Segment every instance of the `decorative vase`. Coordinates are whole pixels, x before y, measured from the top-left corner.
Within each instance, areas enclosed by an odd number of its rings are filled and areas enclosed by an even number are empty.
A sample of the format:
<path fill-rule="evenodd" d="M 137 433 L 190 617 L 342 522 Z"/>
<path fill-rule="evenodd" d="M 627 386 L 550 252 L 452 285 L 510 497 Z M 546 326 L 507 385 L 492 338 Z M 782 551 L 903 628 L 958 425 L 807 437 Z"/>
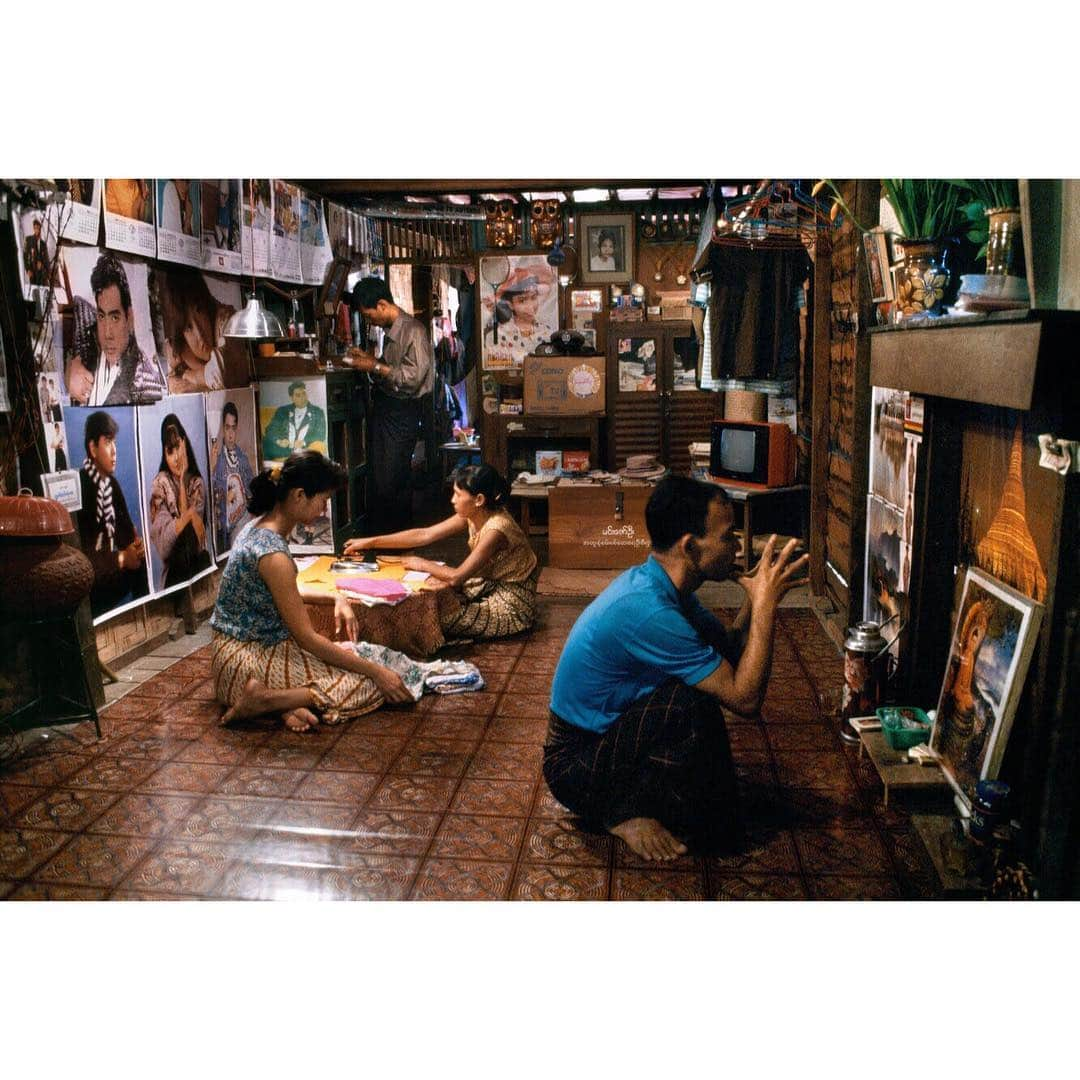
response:
<path fill-rule="evenodd" d="M 94 571 L 89 559 L 78 549 L 62 542 L 60 537 L 73 533 L 74 529 L 69 512 L 54 500 L 33 496 L 27 491 L 14 496 L 0 496 L 0 557 L 5 572 L 0 576 L 0 616 L 5 618 L 38 617 L 60 614 L 73 608 L 89 593 L 94 581 Z"/>
<path fill-rule="evenodd" d="M 1025 272 L 1021 228 L 1021 217 L 1019 208 L 996 207 L 986 210 L 988 221 L 988 237 L 986 263 L 986 274 L 994 276 L 1024 276 Z"/>
<path fill-rule="evenodd" d="M 897 298 L 893 309 L 894 321 L 899 323 L 910 319 L 942 315 L 941 302 L 950 276 L 944 266 L 944 244 L 938 240 L 928 239 L 906 239 L 901 241 L 904 251 L 904 262 L 897 272 Z"/>

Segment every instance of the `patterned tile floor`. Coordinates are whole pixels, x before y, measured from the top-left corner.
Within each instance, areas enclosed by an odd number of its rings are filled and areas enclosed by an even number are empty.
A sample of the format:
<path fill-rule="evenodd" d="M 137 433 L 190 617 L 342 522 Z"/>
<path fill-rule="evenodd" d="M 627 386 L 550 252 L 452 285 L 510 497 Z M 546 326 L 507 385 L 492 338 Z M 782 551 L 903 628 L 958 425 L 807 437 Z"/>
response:
<path fill-rule="evenodd" d="M 173 643 L 121 673 L 129 682 L 110 688 L 100 742 L 88 723 L 29 739 L 23 756 L 0 766 L 0 899 L 690 899 L 919 898 L 936 896 L 935 872 L 900 808 L 882 812 L 878 779 L 817 713 L 817 692 L 841 680 L 841 657 L 809 610 L 786 607 L 780 615 L 772 680 L 760 718 L 727 718 L 749 831 L 741 851 L 722 857 L 686 857 L 663 867 L 638 861 L 614 838 L 583 833 L 545 788 L 540 769 L 550 680 L 568 630 L 587 600 L 542 598 L 537 628 L 527 639 L 473 647 L 469 652 L 489 682 L 485 693 L 426 698 L 409 710 L 392 709 L 303 736 L 268 727 L 238 731 L 220 729 L 209 674 L 206 631 Z"/>

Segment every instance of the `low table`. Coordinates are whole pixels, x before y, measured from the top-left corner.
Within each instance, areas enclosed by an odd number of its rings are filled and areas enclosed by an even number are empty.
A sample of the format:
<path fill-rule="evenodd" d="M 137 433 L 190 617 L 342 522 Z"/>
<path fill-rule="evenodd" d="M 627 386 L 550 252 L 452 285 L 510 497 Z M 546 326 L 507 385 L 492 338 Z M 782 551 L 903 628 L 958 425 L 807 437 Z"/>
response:
<path fill-rule="evenodd" d="M 890 789 L 910 791 L 915 790 L 926 792 L 938 789 L 943 793 L 952 791 L 939 765 L 925 766 L 908 760 L 906 751 L 893 750 L 882 731 L 865 731 L 860 733 L 860 755 L 868 754 L 878 773 L 884 788 L 884 809 L 888 807 Z"/>
<path fill-rule="evenodd" d="M 413 590 L 411 595 L 396 604 L 379 604 L 370 607 L 358 599 L 348 598 L 359 623 L 360 640 L 389 647 L 416 658 L 429 656 L 445 644 L 441 629 L 440 616 L 445 605 L 455 603 L 450 588 L 430 586 L 426 581 Z M 333 601 L 339 594 L 334 585 L 335 575 L 329 569 L 335 557 L 323 556 L 297 575 L 297 582 L 314 628 L 332 641 L 335 637 Z M 358 575 L 351 571 L 348 576 L 363 576 L 378 579 L 401 580 L 406 572 L 401 563 L 383 565 L 379 571 L 366 575 Z"/>
<path fill-rule="evenodd" d="M 519 499 L 519 521 L 524 535 L 547 535 L 548 530 L 547 526 L 533 525 L 531 518 L 531 506 L 538 501 L 548 502 L 551 485 L 547 484 L 537 484 L 533 485 L 514 483 L 510 490 L 511 499 Z"/>

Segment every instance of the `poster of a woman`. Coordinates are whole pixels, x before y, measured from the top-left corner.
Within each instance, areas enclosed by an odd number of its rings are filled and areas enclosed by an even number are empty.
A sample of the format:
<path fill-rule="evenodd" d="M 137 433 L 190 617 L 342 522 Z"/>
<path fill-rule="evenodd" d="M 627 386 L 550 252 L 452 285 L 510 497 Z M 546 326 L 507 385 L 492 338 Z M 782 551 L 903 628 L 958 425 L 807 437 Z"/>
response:
<path fill-rule="evenodd" d="M 141 407 L 139 411 L 139 437 L 149 539 L 148 550 L 153 594 L 166 593 L 201 576 L 212 567 L 212 541 L 210 537 L 208 467 L 205 439 L 205 402 L 202 394 L 185 394 L 164 399 L 155 405 Z"/>

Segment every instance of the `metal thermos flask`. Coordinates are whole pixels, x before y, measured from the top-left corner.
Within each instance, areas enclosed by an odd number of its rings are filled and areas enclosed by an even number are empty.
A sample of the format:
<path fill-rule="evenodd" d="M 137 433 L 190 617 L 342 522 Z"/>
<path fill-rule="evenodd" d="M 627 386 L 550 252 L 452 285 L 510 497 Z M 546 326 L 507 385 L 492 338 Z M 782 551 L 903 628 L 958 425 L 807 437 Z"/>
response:
<path fill-rule="evenodd" d="M 848 722 L 851 717 L 872 715 L 883 700 L 889 675 L 890 659 L 879 623 L 864 620 L 849 629 L 845 642 L 843 691 L 840 734 L 846 741 L 857 742 L 859 738 Z"/>

